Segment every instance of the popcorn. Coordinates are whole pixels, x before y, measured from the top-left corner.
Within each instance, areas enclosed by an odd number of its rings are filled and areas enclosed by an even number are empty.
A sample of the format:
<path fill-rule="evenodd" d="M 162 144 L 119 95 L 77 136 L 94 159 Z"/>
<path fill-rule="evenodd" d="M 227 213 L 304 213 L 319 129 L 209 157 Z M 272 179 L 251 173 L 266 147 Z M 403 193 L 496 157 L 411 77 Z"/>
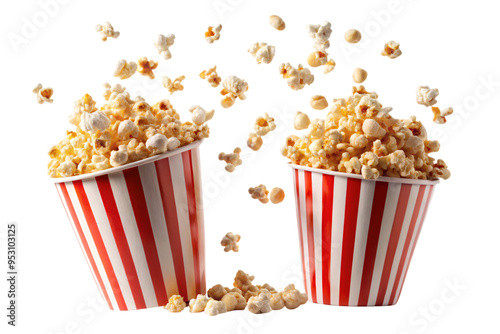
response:
<path fill-rule="evenodd" d="M 204 311 L 208 302 L 213 299 L 204 296 L 206 295 L 198 294 L 196 299 L 191 299 L 189 303 L 189 311 L 193 313 L 197 313 L 202 312 Z"/>
<path fill-rule="evenodd" d="M 367 77 L 368 74 L 366 70 L 360 68 L 356 68 L 353 73 L 352 77 L 354 82 L 357 83 L 361 83 L 365 81 Z"/>
<path fill-rule="evenodd" d="M 286 27 L 286 25 L 282 18 L 276 15 L 271 15 L 269 19 L 269 22 L 271 26 L 277 30 L 281 31 L 285 29 Z"/>
<path fill-rule="evenodd" d="M 66 177 L 72 176 L 75 172 L 76 170 L 76 166 L 73 162 L 69 161 L 64 161 L 66 162 L 61 163 L 57 169 L 58 172 L 61 176 Z"/>
<path fill-rule="evenodd" d="M 285 194 L 283 190 L 280 188 L 276 187 L 274 188 L 273 188 L 270 194 L 270 199 L 273 204 L 277 204 L 282 202 L 284 200 Z"/>
<path fill-rule="evenodd" d="M 386 56 L 392 59 L 394 59 L 398 57 L 402 54 L 402 52 L 399 47 L 400 47 L 400 44 L 396 42 L 392 41 L 390 41 L 384 45 L 384 49 L 381 53 L 381 55 Z"/>
<path fill-rule="evenodd" d="M 223 152 L 219 153 L 218 159 L 222 161 L 222 160 L 226 162 L 226 166 L 225 167 L 226 171 L 230 172 L 234 171 L 236 167 L 242 164 L 242 160 L 240 159 L 239 154 L 241 153 L 241 149 L 238 147 L 234 149 L 233 153 L 229 153 L 227 154 Z"/>
<path fill-rule="evenodd" d="M 300 130 L 307 129 L 310 123 L 311 123 L 309 118 L 306 114 L 299 111 L 297 112 L 296 112 L 294 120 L 294 127 L 296 130 Z"/>
<path fill-rule="evenodd" d="M 314 48 L 318 51 L 324 52 L 330 46 L 329 39 L 332 32 L 331 27 L 331 23 L 327 21 L 320 25 L 308 25 L 306 28 L 310 37 L 314 39 Z"/>
<path fill-rule="evenodd" d="M 417 103 L 423 105 L 427 107 L 429 107 L 437 103 L 436 97 L 439 95 L 439 91 L 436 87 L 436 89 L 430 89 L 429 86 L 419 86 L 417 89 Z"/>
<path fill-rule="evenodd" d="M 255 151 L 258 151 L 261 147 L 263 143 L 262 137 L 259 135 L 254 133 L 250 133 L 247 142 L 247 146 L 251 149 Z"/>
<path fill-rule="evenodd" d="M 386 134 L 386 130 L 374 119 L 367 119 L 363 121 L 362 130 L 364 133 L 368 138 L 375 138 L 379 139 L 383 138 Z"/>
<path fill-rule="evenodd" d="M 233 286 L 241 290 L 242 294 L 245 294 L 252 285 L 252 281 L 253 281 L 255 277 L 247 274 L 243 271 L 242 270 L 238 270 L 234 279 L 234 281 Z"/>
<path fill-rule="evenodd" d="M 223 296 L 227 294 L 228 292 L 222 285 L 218 284 L 216 285 L 215 285 L 207 291 L 207 296 L 214 299 L 219 301 L 220 300 L 224 297 Z"/>
<path fill-rule="evenodd" d="M 248 50 L 248 51 L 256 60 L 258 64 L 265 63 L 263 64 L 268 64 L 273 60 L 275 53 L 275 47 L 270 45 L 268 45 L 265 43 L 253 43 Z"/>
<path fill-rule="evenodd" d="M 254 296 L 249 298 L 249 300 L 247 304 L 247 309 L 252 313 L 256 314 L 263 313 L 267 313 L 271 311 L 270 301 L 271 295 L 268 291 L 264 289 L 262 292 L 260 292 L 258 296 Z"/>
<path fill-rule="evenodd" d="M 109 99 L 114 100 L 117 96 L 117 95 L 125 92 L 125 87 L 123 87 L 119 84 L 117 84 L 112 87 L 111 86 L 109 83 L 105 83 L 103 86 L 105 89 L 103 96 L 107 102 Z"/>
<path fill-rule="evenodd" d="M 213 299 L 209 300 L 205 308 L 205 313 L 211 316 L 214 316 L 222 313 L 226 313 L 227 311 L 225 303 L 221 301 L 217 301 Z"/>
<path fill-rule="evenodd" d="M 226 252 L 230 252 L 228 251 L 233 250 L 234 252 L 238 252 L 239 251 L 239 247 L 237 243 L 241 239 L 240 235 L 236 234 L 231 233 L 233 232 L 228 232 L 223 238 L 221 241 L 221 245 L 224 246 L 224 251 Z"/>
<path fill-rule="evenodd" d="M 282 296 L 282 292 L 272 293 L 271 295 L 270 302 L 270 306 L 272 310 L 280 310 L 284 308 L 285 306 L 285 302 Z"/>
<path fill-rule="evenodd" d="M 175 35 L 171 34 L 165 36 L 161 34 L 159 34 L 154 42 L 155 47 L 160 55 L 166 60 L 170 59 L 171 57 L 171 53 L 169 49 L 174 43 L 175 41 Z"/>
<path fill-rule="evenodd" d="M 214 27 L 212 26 L 209 26 L 207 32 L 205 32 L 205 38 L 208 43 L 212 44 L 212 43 L 220 38 L 220 32 L 222 28 L 222 25 L 220 24 Z"/>
<path fill-rule="evenodd" d="M 249 188 L 248 193 L 249 191 L 249 193 L 253 199 L 258 199 L 260 202 L 265 204 L 266 203 L 270 200 L 269 199 L 267 196 L 269 192 L 263 184 L 261 184 L 258 186 Z"/>
<path fill-rule="evenodd" d="M 310 85 L 314 80 L 314 74 L 313 76 L 308 68 L 304 68 L 300 63 L 296 69 L 288 63 L 284 64 L 281 64 L 279 70 L 284 79 L 287 79 L 288 86 L 294 90 L 298 90 L 303 89 L 306 85 Z"/>
<path fill-rule="evenodd" d="M 245 299 L 240 293 L 236 292 L 228 292 L 227 294 L 223 296 L 221 300 L 225 305 L 228 312 L 230 311 L 237 310 L 243 310 L 245 309 L 247 305 L 247 301 Z"/>
<path fill-rule="evenodd" d="M 159 153 L 163 153 L 167 151 L 168 150 L 167 146 L 168 138 L 162 134 L 156 134 L 150 138 L 146 141 L 146 148 L 151 151 Z"/>
<path fill-rule="evenodd" d="M 208 112 L 201 107 L 197 105 L 196 105 L 194 106 L 193 106 L 188 109 L 192 114 L 192 120 L 194 124 L 198 125 L 202 125 L 209 120 L 213 118 L 214 113 L 214 109 Z"/>
<path fill-rule="evenodd" d="M 345 32 L 344 37 L 346 41 L 353 44 L 359 42 L 361 39 L 361 34 L 358 30 L 354 29 L 350 29 Z"/>
<path fill-rule="evenodd" d="M 96 31 L 101 33 L 101 37 L 102 41 L 107 41 L 107 38 L 112 37 L 110 38 L 115 38 L 119 37 L 120 33 L 120 32 L 114 30 L 113 26 L 108 22 L 107 22 L 103 25 L 99 25 L 101 24 L 96 25 Z"/>
<path fill-rule="evenodd" d="M 103 111 L 96 111 L 92 113 L 87 112 L 83 112 L 81 116 L 80 128 L 84 131 L 91 133 L 95 133 L 97 131 L 104 131 L 111 123 L 110 119 L 106 115 Z"/>
<path fill-rule="evenodd" d="M 331 59 L 324 65 L 323 72 L 325 74 L 326 74 L 332 71 L 335 67 L 336 63 Z"/>
<path fill-rule="evenodd" d="M 118 149 L 119 150 L 112 151 L 110 155 L 110 159 L 109 159 L 111 166 L 116 167 L 120 166 L 126 163 L 128 159 L 128 152 L 127 145 L 120 145 Z"/>
<path fill-rule="evenodd" d="M 446 120 L 445 116 L 451 115 L 453 113 L 453 109 L 450 107 L 447 108 L 442 111 L 437 107 L 431 107 L 432 111 L 434 114 L 434 116 L 433 121 L 438 124 L 445 124 L 447 120 Z"/>
<path fill-rule="evenodd" d="M 276 126 L 274 122 L 274 118 L 270 117 L 266 112 L 264 116 L 265 117 L 260 116 L 257 118 L 254 127 L 254 129 L 257 135 L 262 136 L 266 135 L 267 134 L 271 131 L 275 130 Z"/>
<path fill-rule="evenodd" d="M 328 56 L 327 54 L 320 51 L 315 51 L 308 55 L 307 62 L 311 67 L 316 67 L 324 65 L 328 62 Z"/>
<path fill-rule="evenodd" d="M 121 78 L 119 79 L 123 80 L 129 78 L 136 72 L 137 68 L 137 64 L 134 62 L 127 62 L 126 60 L 120 59 L 122 60 L 119 60 L 116 66 L 113 75 L 115 77 Z"/>
<path fill-rule="evenodd" d="M 184 301 L 182 296 L 178 295 L 174 295 L 169 298 L 168 304 L 164 307 L 164 308 L 171 312 L 180 312 L 186 307 L 186 303 Z"/>
<path fill-rule="evenodd" d="M 163 86 L 169 91 L 171 95 L 175 92 L 178 91 L 182 91 L 185 87 L 180 83 L 185 79 L 185 75 L 181 75 L 172 81 L 171 79 L 166 76 L 163 76 L 162 81 Z M 154 75 L 153 73 L 153 77 L 154 79 Z"/>
<path fill-rule="evenodd" d="M 214 66 L 214 67 L 207 70 L 202 71 L 199 76 L 203 79 L 207 79 L 207 80 L 213 88 L 214 87 L 218 87 L 221 81 L 221 77 L 219 76 L 218 75 L 216 71 L 216 66 Z"/>
<path fill-rule="evenodd" d="M 286 287 L 282 293 L 282 297 L 285 303 L 286 308 L 290 309 L 294 309 L 306 303 L 308 299 L 307 294 L 305 293 L 300 293 L 300 291 L 295 288 L 294 284 L 291 284 Z"/>
<path fill-rule="evenodd" d="M 328 103 L 325 97 L 320 95 L 313 95 L 310 100 L 310 104 L 312 108 L 318 110 L 322 110 L 328 107 Z"/>
<path fill-rule="evenodd" d="M 42 84 L 38 84 L 33 90 L 33 94 L 37 94 L 37 100 L 39 104 L 43 104 L 45 102 L 51 103 L 54 101 L 51 98 L 53 94 L 53 89 L 48 87 L 44 88 L 43 88 Z"/>
<path fill-rule="evenodd" d="M 221 100 L 221 104 L 224 108 L 228 108 L 232 106 L 237 98 L 244 101 L 247 97 L 243 94 L 248 90 L 248 83 L 244 80 L 237 77 L 233 75 L 229 75 L 231 76 L 226 77 L 222 83 L 223 87 L 221 91 L 221 95 L 225 96 Z"/>
<path fill-rule="evenodd" d="M 157 62 L 153 60 L 149 60 L 145 57 L 142 57 L 138 59 L 137 66 L 138 66 L 137 71 L 141 74 L 147 76 L 151 79 L 154 79 L 155 77 L 153 70 L 157 68 L 158 64 Z"/>
<path fill-rule="evenodd" d="M 137 138 L 139 134 L 139 130 L 136 124 L 133 122 L 127 119 L 119 123 L 118 130 L 118 135 L 121 140 L 125 140 L 130 138 L 131 137 Z"/>

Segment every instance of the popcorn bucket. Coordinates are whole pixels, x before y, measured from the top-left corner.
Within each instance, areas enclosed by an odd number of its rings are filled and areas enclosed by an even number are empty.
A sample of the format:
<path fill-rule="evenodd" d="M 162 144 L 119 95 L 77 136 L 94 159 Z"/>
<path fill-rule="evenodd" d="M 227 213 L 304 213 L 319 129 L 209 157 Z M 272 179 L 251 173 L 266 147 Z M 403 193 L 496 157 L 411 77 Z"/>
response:
<path fill-rule="evenodd" d="M 204 226 L 200 173 L 199 148 L 201 140 L 169 152 L 122 166 L 79 176 L 54 179 L 56 187 L 97 285 L 104 299 L 111 310 L 133 310 L 166 305 L 170 296 L 178 293 L 187 301 L 206 291 L 205 274 Z"/>
<path fill-rule="evenodd" d="M 336 172 L 290 164 L 294 173 L 294 184 L 305 288 L 310 300 L 315 303 L 344 306 L 374 306 L 393 305 L 397 303 L 434 189 L 439 180 L 418 180 L 399 178 L 381 177 L 376 180 L 366 180 L 359 175 Z"/>

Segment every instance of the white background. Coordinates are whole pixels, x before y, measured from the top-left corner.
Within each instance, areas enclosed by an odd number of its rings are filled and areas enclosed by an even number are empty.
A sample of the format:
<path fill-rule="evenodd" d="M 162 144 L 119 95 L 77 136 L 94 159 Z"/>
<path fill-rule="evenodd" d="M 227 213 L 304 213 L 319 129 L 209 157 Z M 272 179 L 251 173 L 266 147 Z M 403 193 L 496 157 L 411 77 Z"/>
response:
<path fill-rule="evenodd" d="M 0 216 L 2 242 L 0 260 L 4 270 L 6 222 L 13 221 L 19 223 L 19 271 L 18 328 L 8 328 L 8 333 L 121 333 L 182 331 L 213 333 L 265 333 L 325 330 L 341 333 L 402 333 L 485 332 L 493 329 L 499 310 L 499 258 L 498 177 L 498 136 L 500 89 L 498 4 L 494 1 L 379 0 L 375 1 L 284 1 L 228 0 L 182 1 L 62 1 L 46 10 L 43 1 L 5 1 L 1 15 L 1 155 Z M 303 291 L 291 172 L 278 149 L 292 130 L 293 113 L 298 110 L 323 118 L 328 111 L 312 111 L 308 98 L 319 93 L 329 99 L 350 95 L 352 70 L 359 66 L 369 71 L 366 87 L 377 92 L 384 106 L 392 106 L 394 117 L 416 116 L 426 124 L 430 138 L 441 140 L 441 151 L 436 155 L 447 161 L 453 176 L 437 187 L 398 305 L 390 307 L 352 308 L 307 304 L 294 311 L 283 310 L 256 317 L 245 310 L 208 318 L 205 314 L 172 314 L 160 308 L 129 312 L 109 311 L 92 305 L 98 293 L 55 189 L 46 175 L 47 150 L 64 136 L 73 101 L 88 92 L 102 105 L 102 84 L 119 82 L 111 76 L 117 59 L 135 60 L 143 55 L 160 61 L 155 82 L 137 74 L 120 84 L 154 102 L 168 97 L 184 120 L 189 116 L 186 108 L 194 104 L 216 109 L 209 138 L 201 145 L 205 204 L 208 286 L 218 283 L 230 285 L 238 268 L 255 275 L 257 284 L 267 282 L 280 289 L 293 282 Z M 304 63 L 313 46 L 304 26 L 329 20 L 333 28 L 330 52 L 338 67 L 325 76 L 320 68 L 314 69 L 315 82 L 301 91 L 292 91 L 278 73 L 280 62 Z M 232 175 L 226 173 L 216 155 L 244 145 L 256 117 L 266 112 L 275 117 L 279 128 L 264 139 L 263 148 L 254 155 L 244 148 L 243 163 Z M 248 81 L 247 101 L 237 101 L 230 110 L 219 107 L 220 92 L 198 77 L 198 73 L 216 64 L 221 77 L 233 74 Z M 438 107 L 454 106 L 455 112 L 446 125 L 433 125 L 431 110 L 415 103 L 415 89 L 419 84 L 439 88 Z M 261 183 L 284 188 L 286 199 L 281 205 L 263 204 L 250 198 L 246 189 Z M 246 50 L 251 43 L 263 41 L 276 46 L 276 57 L 270 65 L 258 65 Z M 161 60 L 152 43 L 158 33 L 177 35 L 170 61 Z M 171 77 L 186 75 L 185 90 L 170 97 L 158 79 L 162 74 Z M 228 230 L 241 234 L 240 253 L 224 253 L 218 242 Z M 31 90 L 39 82 L 54 88 L 54 104 L 38 105 Z M 109 20 L 122 35 L 103 43 L 94 27 Z M 385 41 L 399 41 L 404 54 L 394 61 L 380 55 Z M 206 27 L 220 23 L 224 26 L 220 40 L 211 45 L 203 41 Z M 348 45 L 342 36 L 349 27 L 361 30 L 364 39 L 356 46 Z M 287 29 L 280 32 L 269 27 L 268 16 L 276 13 L 286 20 Z M 6 286 L 3 278 L 0 293 L 2 333 L 6 327 Z M 27 21 L 38 25 L 35 31 L 23 31 Z M 18 46 L 8 40 L 15 35 L 23 39 Z M 447 290 L 450 283 L 461 287 L 453 293 Z M 453 300 L 442 301 L 443 292 Z"/>

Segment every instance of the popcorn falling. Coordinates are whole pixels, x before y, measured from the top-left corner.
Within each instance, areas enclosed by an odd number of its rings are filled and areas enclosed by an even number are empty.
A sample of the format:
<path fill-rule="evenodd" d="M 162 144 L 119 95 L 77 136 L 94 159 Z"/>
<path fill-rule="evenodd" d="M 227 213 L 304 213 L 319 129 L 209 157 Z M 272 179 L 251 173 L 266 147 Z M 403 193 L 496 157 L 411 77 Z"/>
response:
<path fill-rule="evenodd" d="M 402 52 L 399 47 L 400 47 L 400 44 L 396 42 L 392 41 L 390 41 L 384 45 L 384 49 L 381 53 L 382 56 L 386 56 L 390 58 L 390 59 L 394 59 L 398 57 L 402 54 Z"/>
<path fill-rule="evenodd" d="M 248 83 L 244 80 L 237 77 L 233 75 L 229 75 L 231 76 L 226 77 L 222 83 L 223 88 L 221 91 L 221 95 L 223 95 L 221 102 L 222 107 L 227 108 L 231 107 L 234 103 L 237 97 L 241 100 L 247 99 L 244 93 L 248 90 Z"/>
<path fill-rule="evenodd" d="M 220 32 L 222 28 L 222 25 L 220 24 L 216 26 L 209 26 L 207 32 L 205 32 L 205 38 L 208 43 L 212 44 L 212 43 L 220 38 Z"/>
<path fill-rule="evenodd" d="M 237 243 L 238 243 L 241 238 L 241 236 L 237 234 L 233 234 L 232 232 L 228 232 L 221 240 L 221 244 L 224 248 L 224 252 L 228 252 L 231 250 L 235 252 L 239 252 L 239 247 Z"/>
<path fill-rule="evenodd" d="M 37 95 L 37 101 L 39 104 L 43 104 L 44 102 L 51 103 L 53 102 L 53 98 L 52 100 L 51 98 L 53 94 L 53 89 L 48 87 L 44 88 L 43 88 L 42 84 L 38 84 L 33 90 L 33 93 Z"/>
<path fill-rule="evenodd" d="M 285 29 L 286 27 L 286 25 L 282 18 L 276 15 L 271 15 L 269 19 L 269 22 L 272 27 L 279 31 L 281 31 Z"/>
<path fill-rule="evenodd" d="M 227 154 L 223 152 L 220 153 L 218 157 L 219 160 L 227 162 L 226 163 L 225 170 L 231 173 L 235 170 L 236 167 L 242 164 L 242 160 L 240 158 L 241 149 L 238 147 L 234 149 L 233 153 L 229 153 Z"/>
<path fill-rule="evenodd" d="M 102 41 L 107 41 L 108 38 L 118 38 L 120 34 L 120 32 L 114 30 L 113 26 L 108 22 L 107 22 L 103 25 L 99 25 L 101 24 L 96 25 L 96 31 L 100 33 L 101 33 L 101 37 Z"/>
<path fill-rule="evenodd" d="M 217 74 L 216 70 L 216 66 L 212 67 L 214 68 L 210 68 L 207 70 L 202 71 L 199 75 L 202 79 L 206 79 L 209 82 L 212 87 L 218 87 L 221 82 L 221 77 Z"/>
<path fill-rule="evenodd" d="M 175 41 L 175 35 L 171 34 L 165 36 L 161 34 L 159 34 L 154 42 L 155 47 L 160 55 L 166 60 L 170 59 L 172 55 L 169 49 L 174 43 Z"/>

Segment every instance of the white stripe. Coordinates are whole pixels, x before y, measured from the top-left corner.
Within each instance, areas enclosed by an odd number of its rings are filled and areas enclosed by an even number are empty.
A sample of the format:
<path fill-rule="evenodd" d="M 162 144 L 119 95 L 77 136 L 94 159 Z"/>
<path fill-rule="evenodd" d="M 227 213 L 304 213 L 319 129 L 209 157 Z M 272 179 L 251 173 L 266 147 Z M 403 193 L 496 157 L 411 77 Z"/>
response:
<path fill-rule="evenodd" d="M 129 310 L 137 309 L 132 293 L 125 269 L 120 256 L 118 249 L 101 197 L 98 187 L 94 178 L 90 179 L 87 179 L 82 182 L 95 219 L 102 239 L 121 291 L 122 295 Z"/>
<path fill-rule="evenodd" d="M 160 189 L 159 188 L 155 164 L 146 164 L 139 167 L 140 178 L 144 190 L 148 189 L 144 193 L 152 228 L 157 250 L 163 278 L 168 297 L 178 293 L 178 291 L 172 254 L 164 212 Z"/>
<path fill-rule="evenodd" d="M 298 174 L 298 178 L 297 182 L 299 186 L 299 194 L 300 211 L 301 215 L 300 220 L 300 227 L 302 230 L 303 242 L 302 246 L 304 257 L 305 284 L 308 294 L 309 300 L 312 301 L 312 295 L 309 265 L 308 241 L 307 234 L 307 215 L 306 211 L 305 188 L 305 172 L 299 169 Z"/>
<path fill-rule="evenodd" d="M 409 264 L 411 254 L 415 244 L 418 230 L 423 222 L 423 214 L 425 209 L 425 205 L 427 201 L 429 194 L 430 186 L 426 186 L 424 195 L 422 199 L 422 202 L 417 220 L 414 227 L 414 230 L 407 254 L 398 286 L 395 296 L 394 301 L 395 302 L 398 300 L 401 292 L 403 281 L 405 277 Z"/>
<path fill-rule="evenodd" d="M 118 172 L 109 175 L 109 179 L 112 190 L 125 234 L 127 239 L 138 277 L 139 281 L 145 301 L 147 307 L 154 307 L 158 305 L 144 249 L 135 217 L 125 179 L 123 172 Z"/>
<path fill-rule="evenodd" d="M 170 167 L 173 190 L 175 201 L 181 243 L 187 288 L 188 298 L 196 298 L 196 290 L 194 268 L 193 250 L 190 227 L 189 211 L 186 187 L 184 175 L 183 161 L 181 153 L 168 158 Z"/>
<path fill-rule="evenodd" d="M 334 183 L 334 193 L 332 217 L 331 257 L 331 273 L 330 277 L 331 289 L 331 305 L 339 305 L 340 275 L 341 268 L 342 250 L 343 229 L 344 223 L 346 199 L 347 179 L 346 177 L 335 176 Z"/>
<path fill-rule="evenodd" d="M 70 181 L 66 185 L 68 193 L 81 226 L 84 235 L 97 267 L 99 273 L 103 282 L 105 290 L 108 294 L 111 303 L 114 310 L 119 310 L 116 298 L 112 289 L 108 278 L 102 262 L 89 229 L 83 212 L 79 202 L 78 197 L 75 191 L 74 186 Z"/>
<path fill-rule="evenodd" d="M 323 303 L 322 273 L 322 264 L 323 266 L 322 254 L 322 192 L 323 173 L 311 173 L 312 200 L 313 220 L 314 249 L 316 282 L 316 293 L 317 303 Z"/>
<path fill-rule="evenodd" d="M 406 238 L 415 206 L 420 185 L 411 185 L 411 188 L 406 209 L 405 214 L 396 249 L 391 268 L 390 275 L 385 295 L 383 302 L 383 305 L 387 305 L 389 301 L 394 285 L 395 278 L 397 271 L 401 258 L 404 245 Z"/>
<path fill-rule="evenodd" d="M 205 243 L 204 220 L 204 215 L 203 200 L 202 191 L 201 172 L 199 152 L 199 146 L 191 150 L 191 156 L 193 172 L 193 179 L 195 191 L 196 210 L 198 225 L 199 254 L 199 260 L 200 264 L 199 268 L 201 284 L 201 293 L 205 292 L 203 288 L 206 284 L 203 280 L 205 269 L 204 265 L 205 261 Z"/>
<path fill-rule="evenodd" d="M 375 305 L 378 293 L 384 264 L 385 260 L 390 237 L 393 225 L 401 188 L 401 184 L 391 182 L 388 186 L 387 194 L 381 226 L 373 272 L 369 298 L 367 305 Z"/>
<path fill-rule="evenodd" d="M 358 210 L 355 241 L 354 245 L 353 258 L 349 299 L 349 305 L 354 306 L 358 305 L 359 296 L 366 248 L 368 232 L 370 222 L 372 205 L 376 182 L 371 181 L 361 180 L 360 195 Z"/>

